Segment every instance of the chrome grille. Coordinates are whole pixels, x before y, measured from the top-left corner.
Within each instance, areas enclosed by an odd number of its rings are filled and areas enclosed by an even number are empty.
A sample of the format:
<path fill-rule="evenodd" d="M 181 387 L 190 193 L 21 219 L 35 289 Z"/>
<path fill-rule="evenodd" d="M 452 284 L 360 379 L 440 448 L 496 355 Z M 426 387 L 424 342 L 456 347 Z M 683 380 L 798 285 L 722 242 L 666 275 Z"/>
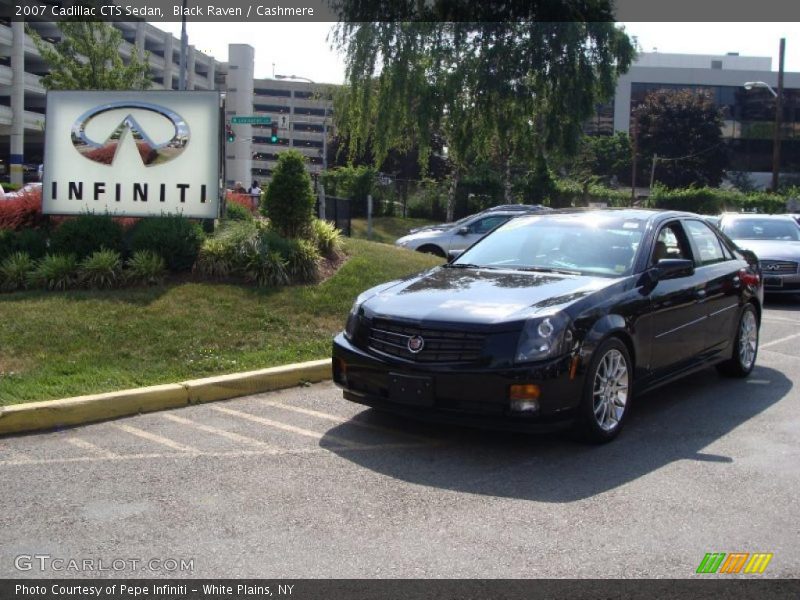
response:
<path fill-rule="evenodd" d="M 419 327 L 384 319 L 375 319 L 371 324 L 368 342 L 370 349 L 401 358 L 421 363 L 458 363 L 475 362 L 480 360 L 485 340 L 484 334 Z M 416 354 L 408 350 L 408 339 L 418 335 L 424 339 L 424 348 Z"/>
<path fill-rule="evenodd" d="M 762 260 L 760 264 L 764 276 L 773 275 L 796 274 L 798 271 L 798 262 L 788 261 Z"/>

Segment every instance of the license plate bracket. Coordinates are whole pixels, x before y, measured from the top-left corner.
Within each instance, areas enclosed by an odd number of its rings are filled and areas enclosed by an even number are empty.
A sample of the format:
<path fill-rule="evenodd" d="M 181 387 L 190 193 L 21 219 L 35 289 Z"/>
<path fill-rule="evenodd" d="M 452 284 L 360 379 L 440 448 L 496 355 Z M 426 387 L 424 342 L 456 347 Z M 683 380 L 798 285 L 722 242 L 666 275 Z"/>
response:
<path fill-rule="evenodd" d="M 782 278 L 778 277 L 774 277 L 766 276 L 764 279 L 764 283 L 766 287 L 783 287 L 783 282 Z"/>
<path fill-rule="evenodd" d="M 434 385 L 433 378 L 428 376 L 415 376 L 396 373 L 390 373 L 388 389 L 390 401 L 407 405 L 433 407 L 434 402 Z"/>

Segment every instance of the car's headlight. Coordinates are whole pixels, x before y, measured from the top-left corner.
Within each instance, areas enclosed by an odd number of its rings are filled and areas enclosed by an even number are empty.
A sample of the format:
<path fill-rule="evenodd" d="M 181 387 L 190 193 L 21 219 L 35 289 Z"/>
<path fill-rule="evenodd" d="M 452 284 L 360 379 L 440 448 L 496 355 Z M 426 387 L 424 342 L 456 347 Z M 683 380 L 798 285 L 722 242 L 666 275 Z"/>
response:
<path fill-rule="evenodd" d="M 346 324 L 345 331 L 345 336 L 352 341 L 356 334 L 358 323 L 358 316 L 361 305 L 368 299 L 375 294 L 369 290 L 364 292 L 357 297 L 349 313 Z"/>
<path fill-rule="evenodd" d="M 569 318 L 560 312 L 546 317 L 535 317 L 527 320 L 520 335 L 515 356 L 515 362 L 526 362 L 542 360 L 560 355 L 566 352 L 571 348 L 574 337 Z"/>

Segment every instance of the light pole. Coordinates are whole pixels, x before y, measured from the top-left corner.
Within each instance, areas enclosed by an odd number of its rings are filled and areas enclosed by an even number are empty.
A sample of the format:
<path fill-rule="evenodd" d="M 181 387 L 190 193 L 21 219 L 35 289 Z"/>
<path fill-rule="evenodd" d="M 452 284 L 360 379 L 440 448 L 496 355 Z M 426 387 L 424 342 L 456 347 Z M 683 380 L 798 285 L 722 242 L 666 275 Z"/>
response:
<path fill-rule="evenodd" d="M 322 168 L 322 173 L 325 173 L 327 169 L 327 133 L 328 113 L 327 102 L 323 108 L 324 113 L 323 126 Z M 325 188 L 323 179 L 320 183 L 320 198 L 319 215 L 321 219 L 324 219 L 325 213 Z M 304 80 L 316 86 L 316 82 L 309 78 L 293 75 L 274 74 L 275 79 L 284 80 L 288 79 L 293 80 Z M 289 116 L 293 119 L 293 114 Z"/>
<path fill-rule="evenodd" d="M 755 87 L 760 87 L 765 88 L 774 96 L 776 105 L 775 122 L 773 137 L 773 167 L 771 188 L 773 193 L 777 193 L 779 183 L 780 161 L 780 146 L 781 142 L 780 133 L 782 113 L 782 105 L 784 74 L 785 44 L 785 38 L 781 38 L 780 43 L 779 57 L 778 88 L 776 92 L 770 85 L 762 81 L 754 81 L 746 82 L 743 86 L 746 90 L 750 90 Z"/>

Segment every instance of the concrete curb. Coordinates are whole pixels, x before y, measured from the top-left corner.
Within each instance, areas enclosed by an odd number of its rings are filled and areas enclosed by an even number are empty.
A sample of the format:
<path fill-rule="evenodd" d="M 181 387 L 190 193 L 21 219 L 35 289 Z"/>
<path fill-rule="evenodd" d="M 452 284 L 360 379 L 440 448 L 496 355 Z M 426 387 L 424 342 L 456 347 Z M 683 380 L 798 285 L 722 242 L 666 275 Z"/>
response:
<path fill-rule="evenodd" d="M 29 432 L 83 424 L 143 413 L 233 398 L 240 396 L 287 388 L 306 382 L 313 383 L 331 379 L 331 359 L 323 359 L 247 372 L 142 388 L 49 401 L 12 405 L 0 408 L 0 435 Z"/>

